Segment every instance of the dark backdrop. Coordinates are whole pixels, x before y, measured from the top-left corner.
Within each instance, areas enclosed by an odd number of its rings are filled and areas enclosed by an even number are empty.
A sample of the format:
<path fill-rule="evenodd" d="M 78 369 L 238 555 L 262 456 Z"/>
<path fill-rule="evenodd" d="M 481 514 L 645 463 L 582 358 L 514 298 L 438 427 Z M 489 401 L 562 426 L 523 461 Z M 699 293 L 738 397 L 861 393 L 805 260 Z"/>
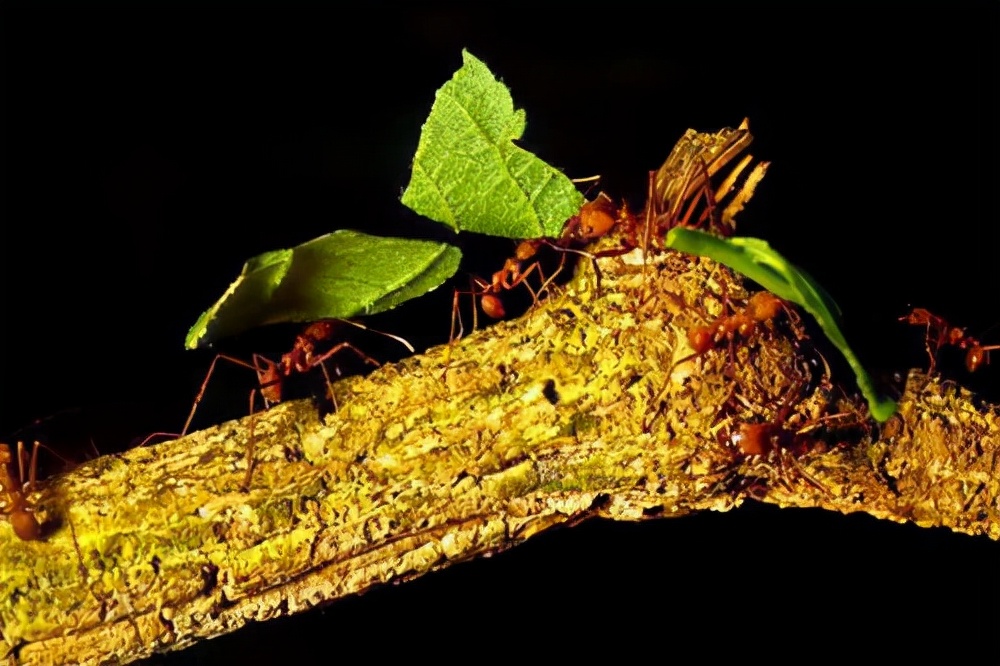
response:
<path fill-rule="evenodd" d="M 919 333 L 894 321 L 912 304 L 928 307 L 981 333 L 1000 320 L 996 294 L 997 11 L 994 7 L 946 11 L 681 12 L 509 9 L 476 14 L 453 11 L 354 11 L 48 12 L 4 11 L 2 290 L 0 433 L 7 439 L 42 437 L 71 457 L 124 449 L 149 432 L 179 428 L 212 354 L 181 349 L 186 329 L 234 278 L 247 257 L 344 227 L 423 237 L 451 236 L 398 204 L 422 124 L 438 87 L 461 65 L 460 48 L 467 47 L 502 77 L 529 118 L 523 145 L 575 177 L 603 173 L 602 189 L 640 205 L 647 171 L 658 166 L 686 127 L 713 130 L 750 118 L 756 139 L 752 152 L 774 164 L 742 220 L 741 232 L 767 238 L 830 289 L 847 315 L 849 337 L 880 375 L 925 363 Z M 705 659 L 752 651 L 808 660 L 831 649 L 812 640 L 832 630 L 836 650 L 853 651 L 873 634 L 876 649 L 969 641 L 995 633 L 998 547 L 990 541 L 853 517 L 749 507 L 735 513 L 629 525 L 593 523 L 543 536 L 513 551 L 227 637 L 153 663 L 227 663 L 244 654 L 267 659 L 325 650 L 341 658 L 360 648 L 384 657 L 458 659 L 528 648 L 519 642 L 540 635 L 548 653 L 587 656 L 604 647 L 624 658 L 686 646 Z M 447 339 L 450 287 L 377 321 L 424 347 Z M 250 373 L 221 374 L 198 421 L 201 426 L 244 413 Z M 459 238 L 470 255 L 464 269 L 483 274 L 496 269 L 512 244 Z M 282 329 L 242 337 L 230 350 L 281 352 L 295 332 Z M 634 607 L 651 599 L 663 607 L 652 619 L 630 620 Z M 997 388 L 999 362 L 974 379 L 983 391 Z M 718 637 L 704 644 L 692 636 L 703 627 Z M 966 381 L 956 362 L 946 369 Z"/>

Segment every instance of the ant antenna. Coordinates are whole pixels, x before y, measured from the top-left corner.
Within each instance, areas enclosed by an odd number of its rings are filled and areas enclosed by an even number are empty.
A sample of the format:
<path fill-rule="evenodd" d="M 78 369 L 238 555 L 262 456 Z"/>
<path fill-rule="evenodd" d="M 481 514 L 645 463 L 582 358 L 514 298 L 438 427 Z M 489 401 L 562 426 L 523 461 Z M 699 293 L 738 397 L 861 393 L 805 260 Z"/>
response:
<path fill-rule="evenodd" d="M 400 336 L 368 327 L 358 322 L 346 319 L 339 319 L 340 322 L 348 324 L 360 329 L 381 335 L 394 340 L 398 342 L 406 348 L 411 353 L 415 353 L 414 346 L 405 339 Z"/>

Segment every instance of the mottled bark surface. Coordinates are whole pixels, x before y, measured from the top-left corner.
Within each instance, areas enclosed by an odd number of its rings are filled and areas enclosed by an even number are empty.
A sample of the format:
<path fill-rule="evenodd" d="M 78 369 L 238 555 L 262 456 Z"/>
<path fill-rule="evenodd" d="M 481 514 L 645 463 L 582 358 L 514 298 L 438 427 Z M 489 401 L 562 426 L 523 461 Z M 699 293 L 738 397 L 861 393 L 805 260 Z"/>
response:
<path fill-rule="evenodd" d="M 723 293 L 738 309 L 747 295 L 727 271 L 707 261 L 666 252 L 648 257 L 636 252 L 600 260 L 600 287 L 590 262 L 583 261 L 573 281 L 518 320 L 500 323 L 459 342 L 335 385 L 340 411 L 321 419 L 314 404 L 299 401 L 173 441 L 98 459 L 43 485 L 33 499 L 48 533 L 42 542 L 19 541 L 6 521 L 0 523 L 0 646 L 11 664 L 123 663 L 237 629 L 248 622 L 298 612 L 390 580 L 410 578 L 462 560 L 510 547 L 552 526 L 596 516 L 629 521 L 733 508 L 749 497 L 783 506 L 820 507 L 998 538 L 997 410 L 976 404 L 963 390 L 912 374 L 899 413 L 880 430 L 825 377 L 810 345 L 783 314 L 750 337 L 694 357 L 686 331 L 723 312 Z M 742 424 L 775 422 L 783 429 L 773 431 L 788 447 L 763 456 L 741 456 L 730 440 Z M 258 451 L 252 486 L 242 491 L 251 422 Z"/>

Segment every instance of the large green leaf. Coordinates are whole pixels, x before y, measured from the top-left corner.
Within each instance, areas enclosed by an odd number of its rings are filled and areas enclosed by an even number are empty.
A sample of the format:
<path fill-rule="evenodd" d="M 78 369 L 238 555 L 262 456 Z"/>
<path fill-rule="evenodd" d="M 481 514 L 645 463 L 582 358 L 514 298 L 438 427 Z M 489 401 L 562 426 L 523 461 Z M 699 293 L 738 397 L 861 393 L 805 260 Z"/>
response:
<path fill-rule="evenodd" d="M 434 289 L 455 273 L 461 258 L 460 250 L 446 243 L 373 236 L 350 230 L 339 230 L 290 249 L 268 252 L 247 261 L 241 274 L 214 305 L 201 315 L 186 337 L 186 347 L 192 349 L 255 327 L 273 323 L 306 322 L 332 318 L 345 318 L 382 312 Z"/>
<path fill-rule="evenodd" d="M 745 237 L 722 238 L 694 229 L 675 227 L 667 233 L 665 243 L 667 247 L 690 254 L 707 257 L 723 264 L 755 281 L 779 297 L 797 304 L 812 315 L 830 341 L 840 350 L 855 373 L 859 387 L 868 402 L 871 414 L 877 421 L 884 422 L 896 411 L 897 404 L 892 400 L 879 395 L 870 377 L 847 343 L 839 326 L 840 310 L 829 294 L 809 275 L 789 262 L 761 239 Z"/>
<path fill-rule="evenodd" d="M 402 196 L 402 203 L 420 214 L 447 225 L 458 231 L 470 231 L 515 239 L 559 236 L 567 219 L 578 212 L 584 200 L 571 181 L 561 172 L 513 143 L 522 136 L 526 123 L 524 110 L 515 110 L 508 88 L 496 79 L 483 62 L 463 50 L 464 64 L 438 92 L 429 116 L 423 127 L 413 164 L 411 179 Z"/>

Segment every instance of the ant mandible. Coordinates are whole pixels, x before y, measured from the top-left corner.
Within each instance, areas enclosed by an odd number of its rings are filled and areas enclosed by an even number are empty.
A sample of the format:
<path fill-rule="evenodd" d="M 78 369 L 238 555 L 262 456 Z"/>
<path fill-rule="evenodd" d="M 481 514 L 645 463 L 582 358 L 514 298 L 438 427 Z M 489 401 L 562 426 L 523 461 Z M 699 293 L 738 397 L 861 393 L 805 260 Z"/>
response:
<path fill-rule="evenodd" d="M 936 365 L 936 355 L 941 346 L 950 345 L 966 351 L 965 360 L 966 369 L 970 372 L 975 372 L 983 365 L 989 363 L 989 351 L 1000 349 L 1000 344 L 987 346 L 982 345 L 976 338 L 966 334 L 965 329 L 952 326 L 943 318 L 932 313 L 928 310 L 921 308 L 915 308 L 908 314 L 898 319 L 913 325 L 921 325 L 926 326 L 925 345 L 930 361 L 928 373 L 932 373 Z"/>
<path fill-rule="evenodd" d="M 40 444 L 35 442 L 30 458 L 29 473 L 29 481 L 24 483 L 24 461 L 26 454 L 22 441 L 17 443 L 17 455 L 18 471 L 16 480 L 12 469 L 13 459 L 9 445 L 0 442 L 0 498 L 3 502 L 0 508 L 6 514 L 16 536 L 25 541 L 41 540 L 42 536 L 41 526 L 27 497 L 34 490 L 37 465 L 37 455 Z"/>

